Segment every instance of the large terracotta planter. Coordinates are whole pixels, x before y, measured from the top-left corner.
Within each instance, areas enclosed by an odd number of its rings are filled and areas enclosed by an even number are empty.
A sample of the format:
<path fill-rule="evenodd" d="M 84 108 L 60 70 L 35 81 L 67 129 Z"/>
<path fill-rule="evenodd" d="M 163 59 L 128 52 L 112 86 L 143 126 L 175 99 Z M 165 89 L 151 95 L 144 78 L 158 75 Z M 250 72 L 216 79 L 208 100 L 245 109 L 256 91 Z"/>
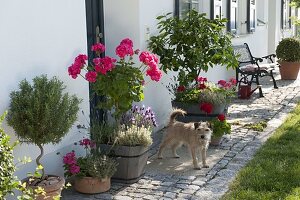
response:
<path fill-rule="evenodd" d="M 87 177 L 76 177 L 75 181 L 74 182 L 74 186 L 75 190 L 81 193 L 89 194 L 93 194 L 105 192 L 109 190 L 111 186 L 111 182 L 110 178 L 100 179 L 101 178 Z"/>
<path fill-rule="evenodd" d="M 279 70 L 280 68 L 281 79 L 284 80 L 293 80 L 297 79 L 298 74 L 300 66 L 300 63 L 296 62 L 278 62 L 280 63 L 280 67 Z"/>
<path fill-rule="evenodd" d="M 101 144 L 100 147 L 100 151 L 106 153 L 108 153 L 111 157 L 115 157 L 116 161 L 118 164 L 116 173 L 112 176 L 112 181 L 126 183 L 132 183 L 136 182 L 144 175 L 145 171 L 145 167 L 147 163 L 148 157 L 148 152 L 149 148 L 148 147 L 138 146 L 128 147 L 130 146 L 114 146 L 105 144 Z"/>
<path fill-rule="evenodd" d="M 38 187 L 42 187 L 46 193 L 46 195 L 37 195 L 35 198 L 35 200 L 53 200 L 54 197 L 61 196 L 61 192 L 63 188 L 65 183 L 65 179 L 62 177 L 57 176 L 53 175 L 48 175 L 49 178 L 48 179 L 41 182 L 36 186 L 33 186 L 27 185 L 27 187 L 31 188 L 34 190 L 38 188 Z M 30 178 L 26 178 L 21 181 L 24 182 L 28 183 L 29 179 Z"/>
<path fill-rule="evenodd" d="M 224 105 L 215 105 L 213 106 L 213 110 L 211 114 L 207 114 L 204 112 L 200 110 L 199 104 L 189 104 L 181 102 L 172 101 L 172 107 L 175 108 L 179 108 L 184 110 L 188 113 L 183 117 L 184 116 L 178 116 L 177 119 L 179 121 L 185 122 L 202 121 L 207 121 L 217 117 L 220 114 L 226 114 L 227 112 L 227 107 L 224 103 Z"/>

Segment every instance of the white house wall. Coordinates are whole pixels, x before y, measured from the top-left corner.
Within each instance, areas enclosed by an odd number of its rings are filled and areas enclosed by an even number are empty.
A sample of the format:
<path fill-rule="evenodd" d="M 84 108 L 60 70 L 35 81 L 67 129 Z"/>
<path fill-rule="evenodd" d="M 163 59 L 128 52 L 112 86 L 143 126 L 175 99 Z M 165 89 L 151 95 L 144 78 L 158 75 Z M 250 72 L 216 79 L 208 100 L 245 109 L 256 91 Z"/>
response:
<path fill-rule="evenodd" d="M 67 68 L 72 62 L 74 57 L 79 53 L 86 53 L 86 30 L 85 3 L 81 0 L 14 0 L 1 1 L 0 12 L 0 95 L 0 114 L 8 109 L 10 92 L 17 89 L 20 81 L 25 78 L 29 80 L 38 75 L 47 74 L 48 77 L 57 76 L 67 84 L 67 91 L 80 97 L 83 101 L 80 106 L 87 114 L 89 109 L 88 98 L 88 85 L 83 79 L 73 80 L 68 75 Z M 68 135 L 63 139 L 61 143 L 55 146 L 47 145 L 45 149 L 46 156 L 41 160 L 45 165 L 47 173 L 63 174 L 62 167 L 62 159 L 54 153 L 58 150 L 64 152 L 63 147 L 69 150 L 67 146 L 78 140 L 82 137 L 76 129 L 72 129 Z M 32 145 L 18 145 L 14 153 L 16 158 L 21 158 L 26 155 L 35 158 L 38 154 L 38 148 Z M 24 178 L 26 173 L 35 169 L 35 162 L 22 167 L 17 174 Z M 15 139 L 12 129 L 6 126 L 3 128 Z M 78 121 L 85 122 L 81 115 Z"/>

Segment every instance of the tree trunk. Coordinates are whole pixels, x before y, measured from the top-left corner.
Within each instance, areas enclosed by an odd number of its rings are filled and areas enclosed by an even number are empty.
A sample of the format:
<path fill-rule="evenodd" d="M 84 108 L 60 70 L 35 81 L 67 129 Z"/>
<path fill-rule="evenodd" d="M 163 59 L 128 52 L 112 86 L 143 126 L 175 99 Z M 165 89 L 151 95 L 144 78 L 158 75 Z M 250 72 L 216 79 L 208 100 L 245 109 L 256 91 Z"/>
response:
<path fill-rule="evenodd" d="M 36 162 L 37 166 L 41 166 L 39 165 L 43 166 L 40 161 L 40 160 L 44 154 L 44 150 L 42 145 L 41 144 L 37 144 L 38 148 L 39 146 L 40 151 L 40 155 L 36 158 Z M 41 179 L 43 179 L 45 174 L 44 168 L 42 168 L 41 171 L 42 171 L 42 175 Z"/>

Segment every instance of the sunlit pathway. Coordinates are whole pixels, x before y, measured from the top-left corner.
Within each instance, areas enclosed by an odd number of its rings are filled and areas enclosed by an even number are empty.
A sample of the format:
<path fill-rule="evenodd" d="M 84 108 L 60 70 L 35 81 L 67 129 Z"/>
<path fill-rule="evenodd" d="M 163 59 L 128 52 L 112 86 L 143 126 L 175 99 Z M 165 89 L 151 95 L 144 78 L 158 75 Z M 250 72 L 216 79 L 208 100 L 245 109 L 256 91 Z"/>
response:
<path fill-rule="evenodd" d="M 182 157 L 179 159 L 168 158 L 168 153 L 165 159 L 161 160 L 157 160 L 155 154 L 163 134 L 160 132 L 156 134 L 155 139 L 150 152 L 152 156 L 150 156 L 145 175 L 139 182 L 129 185 L 117 183 L 113 183 L 111 190 L 107 193 L 92 195 L 86 195 L 77 193 L 71 189 L 63 192 L 63 200 L 113 199 L 120 199 L 124 200 L 129 199 L 202 199 L 219 199 L 228 189 L 230 181 L 232 181 L 239 170 L 252 158 L 256 151 L 282 122 L 286 116 L 296 105 L 300 97 L 300 85 L 299 81 L 286 81 L 278 80 L 281 77 L 277 77 L 277 81 L 279 89 L 273 89 L 271 81 L 263 83 L 263 90 L 265 97 L 259 99 L 257 93 L 253 94 L 250 100 L 241 100 L 235 99 L 229 109 L 229 114 L 228 118 L 237 125 L 233 126 L 232 134 L 224 136 L 220 147 L 210 147 L 208 151 L 208 159 L 209 169 L 194 170 L 192 165 L 187 148 L 182 148 L 178 153 Z M 258 122 L 256 121 L 268 120 L 268 127 L 262 132 L 258 132 L 246 129 L 242 126 L 246 123 Z"/>

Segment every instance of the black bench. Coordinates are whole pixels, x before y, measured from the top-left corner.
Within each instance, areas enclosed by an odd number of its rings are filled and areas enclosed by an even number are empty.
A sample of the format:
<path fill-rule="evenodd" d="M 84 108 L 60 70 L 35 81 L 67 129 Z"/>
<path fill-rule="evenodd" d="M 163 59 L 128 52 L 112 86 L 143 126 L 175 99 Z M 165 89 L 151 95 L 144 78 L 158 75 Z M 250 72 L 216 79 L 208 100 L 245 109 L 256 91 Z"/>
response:
<path fill-rule="evenodd" d="M 253 82 L 257 84 L 255 85 L 260 85 L 259 78 L 260 77 L 269 76 L 273 79 L 274 88 L 278 89 L 275 79 L 273 75 L 273 71 L 278 64 L 274 62 L 275 60 L 273 59 L 277 56 L 275 54 L 271 54 L 266 56 L 260 57 L 260 58 L 252 56 L 252 54 L 247 43 L 242 44 L 244 45 L 239 45 L 233 46 L 234 52 L 235 56 L 236 55 L 239 62 L 239 66 L 236 69 L 236 78 L 238 86 L 242 83 L 251 85 Z M 261 87 L 259 89 L 259 96 L 263 98 L 263 95 Z M 262 63 L 265 59 L 268 63 Z M 251 77 L 250 81 L 248 78 L 250 78 Z"/>

